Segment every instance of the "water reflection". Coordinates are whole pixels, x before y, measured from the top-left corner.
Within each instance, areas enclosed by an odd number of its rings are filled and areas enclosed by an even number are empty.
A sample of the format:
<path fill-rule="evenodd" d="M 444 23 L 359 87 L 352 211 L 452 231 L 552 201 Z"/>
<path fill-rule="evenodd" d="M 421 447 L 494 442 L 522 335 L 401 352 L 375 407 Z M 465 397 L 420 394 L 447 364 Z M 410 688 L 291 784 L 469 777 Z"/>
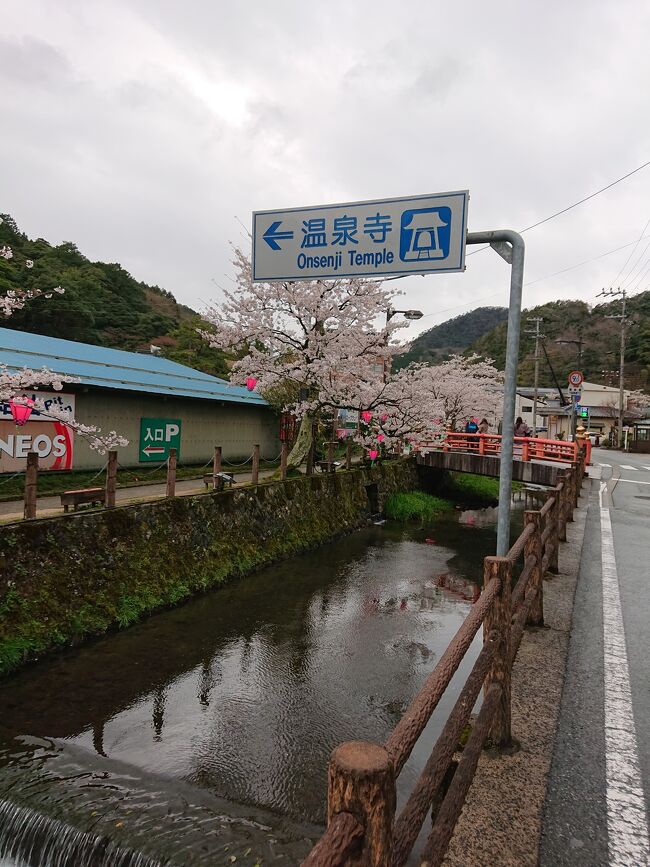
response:
<path fill-rule="evenodd" d="M 61 738 L 73 746 L 199 787 L 237 803 L 261 806 L 302 820 L 324 820 L 327 757 L 335 745 L 350 738 L 383 741 L 442 653 L 479 593 L 482 557 L 494 549 L 493 516 L 467 512 L 415 531 L 395 526 L 372 527 L 308 554 L 278 565 L 121 633 L 115 634 L 31 667 L 0 686 L 0 704 L 4 709 L 2 724 L 9 734 Z M 416 748 L 401 777 L 401 785 L 409 785 L 425 759 Z M 444 700 L 426 738 L 430 744 L 454 698 L 453 693 Z M 474 659 L 470 652 L 457 677 L 463 681 Z"/>

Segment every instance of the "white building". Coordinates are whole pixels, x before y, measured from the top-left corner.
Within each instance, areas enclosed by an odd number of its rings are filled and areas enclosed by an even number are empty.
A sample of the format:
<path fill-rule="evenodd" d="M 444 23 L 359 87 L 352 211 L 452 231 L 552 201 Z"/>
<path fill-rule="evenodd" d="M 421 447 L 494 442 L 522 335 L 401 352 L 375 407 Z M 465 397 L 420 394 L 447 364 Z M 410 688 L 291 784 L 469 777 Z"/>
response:
<path fill-rule="evenodd" d="M 609 438 L 612 430 L 616 431 L 619 412 L 619 388 L 584 381 L 579 403 L 578 424 L 582 424 L 589 432 L 602 439 Z M 568 439 L 572 431 L 572 398 L 567 389 L 562 389 L 565 405 L 561 403 L 558 388 L 539 388 L 538 393 L 537 431 L 539 435 L 551 439 Z M 521 386 L 517 388 L 516 417 L 520 416 L 533 429 L 533 402 L 534 388 Z M 643 414 L 629 404 L 630 391 L 624 390 L 625 404 L 624 423 L 631 423 Z"/>

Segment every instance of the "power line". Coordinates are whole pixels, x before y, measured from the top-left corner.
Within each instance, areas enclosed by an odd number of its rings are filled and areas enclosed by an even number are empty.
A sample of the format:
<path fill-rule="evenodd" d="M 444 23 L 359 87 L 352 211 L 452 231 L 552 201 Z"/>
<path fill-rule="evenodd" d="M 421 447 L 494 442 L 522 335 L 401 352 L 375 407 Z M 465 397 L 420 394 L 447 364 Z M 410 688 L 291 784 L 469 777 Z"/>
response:
<path fill-rule="evenodd" d="M 650 160 L 649 160 L 623 176 L 576 202 L 529 226 L 519 230 L 519 234 L 522 234 L 548 222 L 565 213 L 592 199 L 630 177 L 650 165 Z M 477 253 L 489 248 L 489 244 L 472 251 L 466 253 L 466 258 Z M 403 279 L 406 277 L 416 275 L 400 275 L 393 277 L 387 278 L 382 282 L 389 282 L 393 280 Z M 647 227 L 650 223 L 650 218 L 643 231 L 641 236 L 636 243 L 643 239 L 643 235 Z M 609 252 L 616 252 L 624 247 L 621 247 Z M 579 266 L 570 266 L 574 268 Z M 609 254 L 601 254 L 604 256 Z M 452 309 L 459 309 L 457 308 L 449 308 Z M 434 314 L 426 314 L 429 315 L 436 315 Z M 564 272 L 557 272 L 558 274 Z"/>
<path fill-rule="evenodd" d="M 527 281 L 522 285 L 527 286 L 546 280 L 613 254 L 635 244 L 638 244 L 638 241 L 632 241 L 606 252 L 568 267 L 536 279 L 531 281 Z M 426 314 L 422 318 L 441 315 L 445 313 L 470 307 L 481 301 L 490 299 L 501 295 L 503 290 L 475 299 L 465 304 L 460 305 Z M 640 240 L 644 239 L 650 236 L 643 236 Z"/>
<path fill-rule="evenodd" d="M 621 276 L 627 265 L 633 256 L 641 240 L 643 240 L 646 230 L 650 224 L 650 218 L 649 218 L 642 231 L 633 249 L 624 264 L 621 268 L 614 280 L 612 284 L 617 284 Z"/>
<path fill-rule="evenodd" d="M 637 274 L 637 269 L 641 270 L 650 257 L 643 258 L 650 246 L 650 242 L 649 240 L 647 245 L 646 245 L 636 261 L 634 265 L 620 285 L 622 287 L 628 286 L 630 282 L 636 278 Z"/>
<path fill-rule="evenodd" d="M 565 213 L 592 199 L 640 171 L 650 164 L 650 160 L 607 185 L 576 202 L 560 210 L 529 226 L 519 230 L 519 233 L 522 234 L 548 222 Z M 467 254 L 469 256 L 479 252 L 488 248 L 489 244 Z"/>
<path fill-rule="evenodd" d="M 639 241 L 645 239 L 646 237 L 650 238 L 650 236 L 643 236 L 635 242 L 633 241 L 619 247 L 573 265 L 551 274 L 531 281 L 527 281 L 524 285 L 528 286 L 551 278 L 575 269 L 589 263 L 593 262 L 624 249 L 632 245 L 638 245 Z"/>
<path fill-rule="evenodd" d="M 590 200 L 640 171 L 644 168 L 650 165 L 650 160 L 649 160 L 620 178 L 569 206 L 521 230 L 520 233 L 526 232 L 543 224 L 557 217 Z"/>

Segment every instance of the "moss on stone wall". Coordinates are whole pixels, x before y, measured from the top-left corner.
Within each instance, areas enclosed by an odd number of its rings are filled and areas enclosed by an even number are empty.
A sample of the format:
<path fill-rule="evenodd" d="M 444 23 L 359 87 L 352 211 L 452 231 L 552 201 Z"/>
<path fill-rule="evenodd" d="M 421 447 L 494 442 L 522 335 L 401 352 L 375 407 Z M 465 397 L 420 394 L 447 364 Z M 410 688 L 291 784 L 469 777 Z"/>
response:
<path fill-rule="evenodd" d="M 0 529 L 0 675 L 8 672 L 40 653 L 113 628 L 123 628 L 159 608 L 177 604 L 185 598 L 322 543 L 364 524 L 370 511 L 367 486 L 375 486 L 380 509 L 386 495 L 416 487 L 416 466 L 406 460 L 339 474 L 305 477 L 189 497 L 7 525 Z"/>

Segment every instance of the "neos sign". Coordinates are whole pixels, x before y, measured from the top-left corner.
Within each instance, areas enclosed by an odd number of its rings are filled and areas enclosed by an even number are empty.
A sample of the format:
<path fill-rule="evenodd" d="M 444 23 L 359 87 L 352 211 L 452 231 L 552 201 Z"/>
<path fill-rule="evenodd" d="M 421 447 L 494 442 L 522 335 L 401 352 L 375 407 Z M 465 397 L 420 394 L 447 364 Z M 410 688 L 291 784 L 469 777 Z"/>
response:
<path fill-rule="evenodd" d="M 28 451 L 35 451 L 39 456 L 39 467 L 44 470 L 67 470 L 73 467 L 73 433 L 67 426 L 59 422 L 48 422 L 41 419 L 36 421 L 29 421 L 24 427 L 18 428 L 12 422 L 0 421 L 0 473 L 25 471 Z"/>
<path fill-rule="evenodd" d="M 57 392 L 24 392 L 23 396 L 44 401 L 45 409 L 42 411 L 34 410 L 26 424 L 18 428 L 13 421 L 9 405 L 5 402 L 0 402 L 0 473 L 25 471 L 28 451 L 35 451 L 39 456 L 39 465 L 42 470 L 70 470 L 73 466 L 73 450 L 74 434 L 64 423 L 47 418 L 47 409 L 51 407 L 75 414 L 75 395 Z"/>

